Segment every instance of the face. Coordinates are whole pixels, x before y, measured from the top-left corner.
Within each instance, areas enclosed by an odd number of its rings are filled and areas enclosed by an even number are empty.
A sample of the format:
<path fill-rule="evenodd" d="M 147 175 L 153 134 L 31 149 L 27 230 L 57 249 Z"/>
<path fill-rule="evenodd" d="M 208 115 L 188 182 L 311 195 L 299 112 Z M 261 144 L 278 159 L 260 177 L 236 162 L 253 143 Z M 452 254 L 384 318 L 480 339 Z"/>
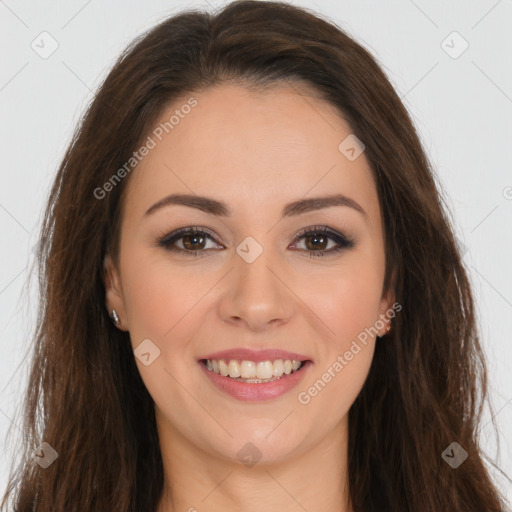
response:
<path fill-rule="evenodd" d="M 179 121 L 159 139 L 160 129 L 149 135 L 156 143 L 131 174 L 125 196 L 121 227 L 119 268 L 107 257 L 106 299 L 109 309 L 118 312 L 122 329 L 129 332 L 139 372 L 154 401 L 161 442 L 179 439 L 180 445 L 219 459 L 243 462 L 245 455 L 272 464 L 314 448 L 333 435 L 346 436 L 348 412 L 368 374 L 378 335 L 386 334 L 386 318 L 395 298 L 383 292 L 385 262 L 383 230 L 375 183 L 364 152 L 354 160 L 359 148 L 345 139 L 352 133 L 349 126 L 331 106 L 306 89 L 279 87 L 263 92 L 250 92 L 241 86 L 223 85 L 184 98 L 163 113 L 158 126 L 179 110 Z M 286 359 L 302 361 L 302 367 L 270 382 L 241 382 L 235 379 L 238 371 L 262 377 L 290 371 Z M 226 364 L 229 375 L 214 374 L 202 360 L 213 358 L 222 370 Z M 192 196 L 188 204 L 163 198 L 178 194 Z M 331 203 L 310 200 L 338 196 Z"/>

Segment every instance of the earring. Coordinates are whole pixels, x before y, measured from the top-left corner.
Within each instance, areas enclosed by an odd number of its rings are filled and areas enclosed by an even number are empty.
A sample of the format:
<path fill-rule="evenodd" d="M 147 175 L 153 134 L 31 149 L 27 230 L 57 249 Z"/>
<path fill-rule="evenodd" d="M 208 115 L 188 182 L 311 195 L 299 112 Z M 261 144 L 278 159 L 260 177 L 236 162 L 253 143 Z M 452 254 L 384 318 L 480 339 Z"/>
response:
<path fill-rule="evenodd" d="M 119 318 L 114 308 L 112 311 L 112 319 L 116 325 L 117 326 L 119 326 L 120 322 Z"/>
<path fill-rule="evenodd" d="M 391 324 L 388 324 L 387 328 L 386 329 L 386 330 L 388 334 L 391 329 Z"/>

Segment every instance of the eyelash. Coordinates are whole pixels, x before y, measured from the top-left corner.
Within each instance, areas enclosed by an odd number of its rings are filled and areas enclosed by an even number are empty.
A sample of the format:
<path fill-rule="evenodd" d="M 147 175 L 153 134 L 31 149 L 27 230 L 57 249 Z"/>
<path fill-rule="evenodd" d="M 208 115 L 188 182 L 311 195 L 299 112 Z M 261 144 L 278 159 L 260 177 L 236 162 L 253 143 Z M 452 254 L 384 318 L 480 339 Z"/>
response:
<path fill-rule="evenodd" d="M 305 228 L 298 233 L 295 240 L 299 240 L 314 235 L 321 235 L 326 236 L 336 242 L 339 246 L 327 250 L 309 251 L 306 249 L 300 249 L 311 253 L 311 257 L 324 257 L 325 253 L 332 255 L 346 249 L 353 248 L 356 242 L 344 235 L 331 230 L 322 226 L 316 226 L 311 228 Z M 177 230 L 156 240 L 156 246 L 162 247 L 169 251 L 183 253 L 188 256 L 199 257 L 204 256 L 208 250 L 204 250 L 192 251 L 175 247 L 172 244 L 181 239 L 187 235 L 204 235 L 215 242 L 214 238 L 204 228 L 186 227 Z"/>

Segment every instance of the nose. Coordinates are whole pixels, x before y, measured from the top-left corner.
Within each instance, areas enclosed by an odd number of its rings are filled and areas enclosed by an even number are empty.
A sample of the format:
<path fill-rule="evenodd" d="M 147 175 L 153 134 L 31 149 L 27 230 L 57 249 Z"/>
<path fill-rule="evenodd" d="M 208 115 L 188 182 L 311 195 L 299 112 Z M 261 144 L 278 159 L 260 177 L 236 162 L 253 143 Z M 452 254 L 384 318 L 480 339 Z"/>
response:
<path fill-rule="evenodd" d="M 273 325 L 287 324 L 293 312 L 293 293 L 287 285 L 285 272 L 282 265 L 278 264 L 276 258 L 272 258 L 270 250 L 265 250 L 250 264 L 235 252 L 233 259 L 233 267 L 224 281 L 224 291 L 219 302 L 219 313 L 224 321 L 237 325 L 243 325 L 248 329 L 255 332 L 261 332 Z"/>

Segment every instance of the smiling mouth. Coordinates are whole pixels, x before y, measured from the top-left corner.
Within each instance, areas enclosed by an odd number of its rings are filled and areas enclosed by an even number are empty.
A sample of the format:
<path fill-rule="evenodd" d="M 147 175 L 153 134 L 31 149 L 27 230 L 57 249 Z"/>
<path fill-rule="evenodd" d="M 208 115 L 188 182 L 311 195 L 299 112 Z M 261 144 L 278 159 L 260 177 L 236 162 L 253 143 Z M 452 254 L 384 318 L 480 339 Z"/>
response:
<path fill-rule="evenodd" d="M 245 360 L 207 359 L 201 359 L 200 362 L 209 370 L 219 375 L 239 382 L 256 384 L 261 383 L 266 383 L 274 381 L 295 373 L 301 370 L 308 361 L 301 361 L 286 359 L 281 359 L 262 361 L 258 362 Z"/>

